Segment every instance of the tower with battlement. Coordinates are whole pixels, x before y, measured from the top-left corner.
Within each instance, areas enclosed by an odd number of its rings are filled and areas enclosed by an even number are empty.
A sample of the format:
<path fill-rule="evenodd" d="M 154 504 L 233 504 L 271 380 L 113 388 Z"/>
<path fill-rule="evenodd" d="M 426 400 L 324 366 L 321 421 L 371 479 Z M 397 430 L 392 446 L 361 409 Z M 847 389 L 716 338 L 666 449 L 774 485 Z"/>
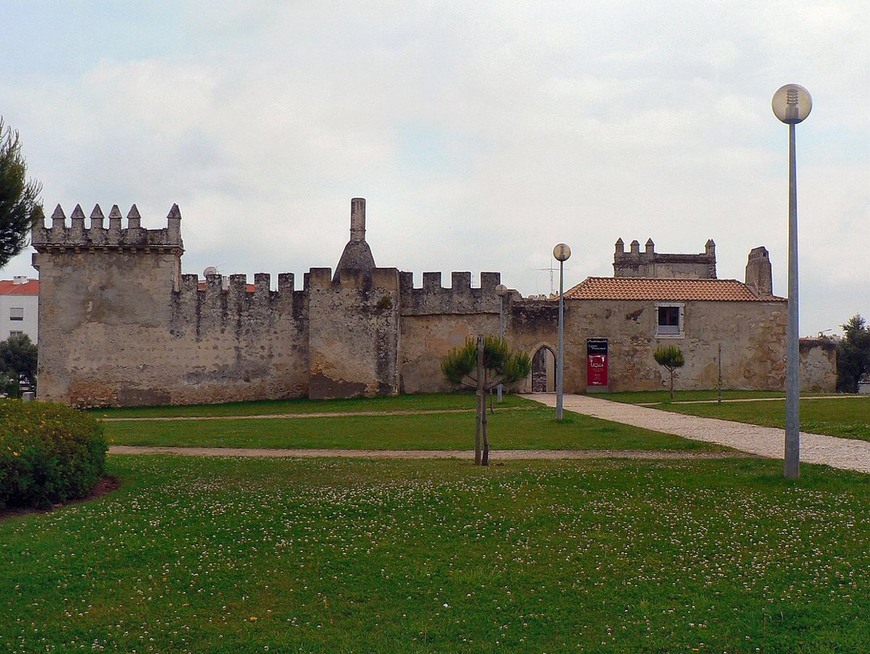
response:
<path fill-rule="evenodd" d="M 697 254 L 680 254 L 656 253 L 653 239 L 648 239 L 641 253 L 638 240 L 631 241 L 629 253 L 625 251 L 624 243 L 621 238 L 616 241 L 613 266 L 614 270 L 614 277 L 716 279 L 716 265 L 715 244 L 711 238 L 705 243 L 705 252 Z"/>

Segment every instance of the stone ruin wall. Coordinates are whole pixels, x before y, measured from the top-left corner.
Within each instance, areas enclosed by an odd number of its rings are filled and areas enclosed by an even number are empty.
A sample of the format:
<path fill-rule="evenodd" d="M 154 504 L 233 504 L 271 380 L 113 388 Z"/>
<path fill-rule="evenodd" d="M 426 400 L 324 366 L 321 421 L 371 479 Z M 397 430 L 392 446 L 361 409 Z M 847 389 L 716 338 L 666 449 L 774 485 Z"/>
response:
<path fill-rule="evenodd" d="M 69 226 L 60 207 L 53 214 L 51 227 L 37 226 L 33 230 L 34 264 L 41 273 L 39 395 L 41 399 L 95 406 L 205 403 L 298 397 L 322 398 L 451 390 L 440 371 L 441 357 L 476 333 L 499 333 L 499 273 L 481 273 L 479 286 L 473 287 L 470 272 L 452 272 L 449 287 L 442 287 L 441 273 L 423 273 L 422 286 L 414 288 L 413 274 L 386 267 L 362 271 L 315 268 L 305 275 L 302 290 L 295 290 L 294 274 L 282 273 L 272 291 L 270 274 L 257 273 L 251 286 L 244 275 L 208 275 L 204 283 L 195 275 L 181 275 L 180 212 L 173 206 L 164 229 L 144 230 L 134 205 L 123 228 L 120 212 L 114 206 L 107 229 L 98 206 L 91 214 L 91 228 L 84 228 L 84 214 L 77 206 Z M 610 391 L 662 389 L 666 376 L 651 355 L 657 346 L 676 342 L 686 354 L 686 366 L 678 372 L 677 388 L 715 388 L 718 377 L 718 345 L 722 345 L 724 388 L 783 389 L 786 308 L 783 302 L 686 302 L 685 339 L 655 339 L 655 311 L 651 302 L 567 300 L 565 318 L 565 392 L 586 392 L 586 338 L 606 337 L 609 341 Z M 506 337 L 511 345 L 533 356 L 541 346 L 556 351 L 558 302 L 523 298 L 513 290 L 504 299 Z M 824 390 L 833 388 L 831 357 L 801 349 L 812 379 L 803 385 Z M 516 389 L 532 391 L 528 379 Z"/>
<path fill-rule="evenodd" d="M 271 275 L 257 273 L 251 290 L 245 275 L 208 275 L 204 283 L 195 275 L 181 275 L 180 212 L 173 206 L 166 229 L 142 230 L 135 205 L 124 228 L 118 207 L 112 208 L 110 229 L 103 228 L 101 208 L 94 208 L 89 229 L 80 206 L 74 209 L 71 226 L 59 206 L 49 227 L 38 225 L 33 229 L 34 263 L 41 277 L 40 313 L 45 331 L 40 336 L 39 398 L 84 406 L 186 404 L 300 397 L 325 398 L 449 390 L 440 372 L 440 356 L 464 342 L 465 336 L 498 328 L 498 273 L 481 273 L 481 288 L 472 288 L 470 272 L 452 273 L 452 287 L 441 288 L 441 273 L 424 273 L 422 288 L 413 288 L 413 275 L 393 268 L 337 272 L 334 279 L 329 268 L 314 268 L 304 276 L 303 290 L 294 290 L 294 274 L 280 273 L 276 291 L 271 290 Z"/>
<path fill-rule="evenodd" d="M 423 273 L 422 288 L 413 288 L 413 273 L 401 272 L 401 393 L 450 391 L 452 387 L 440 371 L 440 361 L 450 350 L 464 345 L 466 338 L 480 333 L 497 334 L 499 327 L 499 297 L 495 292 L 500 280 L 500 273 L 482 272 L 478 289 L 471 286 L 471 272 L 452 272 L 450 288 L 442 288 L 441 272 Z"/>
<path fill-rule="evenodd" d="M 836 342 L 829 338 L 806 338 L 799 341 L 800 366 L 799 371 L 799 382 L 801 391 L 812 392 L 835 392 L 837 385 L 837 351 Z"/>
<path fill-rule="evenodd" d="M 232 275 L 225 290 L 220 275 L 210 275 L 201 286 L 197 275 L 180 275 L 182 248 L 177 207 L 170 212 L 168 230 L 144 230 L 128 216 L 128 227 L 122 228 L 119 210 L 112 208 L 113 225 L 105 231 L 98 206 L 91 215 L 91 228 L 84 229 L 84 215 L 78 206 L 67 228 L 61 208 L 56 209 L 50 229 L 35 227 L 32 242 L 37 251 L 33 258 L 41 280 L 40 313 L 44 331 L 40 342 L 39 398 L 95 406 L 202 403 L 304 396 L 308 391 L 307 308 L 304 291 L 293 291 L 293 274 L 280 275 L 277 291 L 270 291 L 270 275 L 256 274 L 253 292 L 248 292 L 245 275 Z"/>
<path fill-rule="evenodd" d="M 309 397 L 319 399 L 365 395 L 393 395 L 399 392 L 398 348 L 399 344 L 397 337 L 399 317 L 398 273 L 396 269 L 381 268 L 365 272 L 343 272 L 333 282 L 330 268 L 317 268 L 310 271 L 308 290 L 309 315 L 308 344 L 310 361 L 309 374 Z"/>

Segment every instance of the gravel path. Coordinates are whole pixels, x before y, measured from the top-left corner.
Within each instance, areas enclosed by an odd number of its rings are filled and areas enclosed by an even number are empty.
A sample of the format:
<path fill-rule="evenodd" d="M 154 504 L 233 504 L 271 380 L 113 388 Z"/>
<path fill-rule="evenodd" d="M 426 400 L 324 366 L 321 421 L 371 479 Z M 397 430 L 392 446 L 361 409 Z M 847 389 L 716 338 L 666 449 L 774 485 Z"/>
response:
<path fill-rule="evenodd" d="M 784 430 L 716 419 L 690 416 L 644 407 L 610 401 L 586 395 L 564 395 L 563 408 L 569 411 L 607 420 L 680 436 L 694 440 L 715 443 L 760 456 L 782 460 L 784 456 Z M 800 458 L 801 462 L 825 464 L 837 468 L 870 473 L 870 442 L 801 432 L 800 437 Z M 554 394 L 534 394 L 525 396 L 554 408 L 556 399 Z"/>

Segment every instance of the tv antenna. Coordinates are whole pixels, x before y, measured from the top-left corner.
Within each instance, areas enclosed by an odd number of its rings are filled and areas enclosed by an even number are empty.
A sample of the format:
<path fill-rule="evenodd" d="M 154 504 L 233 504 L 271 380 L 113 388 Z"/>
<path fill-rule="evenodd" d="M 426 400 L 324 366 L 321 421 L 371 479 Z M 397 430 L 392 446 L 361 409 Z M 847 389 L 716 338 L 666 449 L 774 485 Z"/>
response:
<path fill-rule="evenodd" d="M 555 268 L 551 259 L 549 268 L 539 268 L 533 270 L 540 271 L 549 271 L 550 291 L 550 296 L 553 296 L 555 293 L 554 278 Z"/>

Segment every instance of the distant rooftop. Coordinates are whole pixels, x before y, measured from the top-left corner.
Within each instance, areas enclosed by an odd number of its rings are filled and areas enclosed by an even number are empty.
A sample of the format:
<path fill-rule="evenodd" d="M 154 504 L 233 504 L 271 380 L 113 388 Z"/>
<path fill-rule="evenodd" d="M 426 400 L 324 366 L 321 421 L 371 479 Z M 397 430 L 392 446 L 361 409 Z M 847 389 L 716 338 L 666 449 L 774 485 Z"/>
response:
<path fill-rule="evenodd" d="M 9 296 L 13 295 L 20 296 L 39 296 L 39 281 L 35 279 L 31 279 L 23 277 L 16 277 L 12 280 L 0 280 L 0 295 L 4 295 Z"/>

